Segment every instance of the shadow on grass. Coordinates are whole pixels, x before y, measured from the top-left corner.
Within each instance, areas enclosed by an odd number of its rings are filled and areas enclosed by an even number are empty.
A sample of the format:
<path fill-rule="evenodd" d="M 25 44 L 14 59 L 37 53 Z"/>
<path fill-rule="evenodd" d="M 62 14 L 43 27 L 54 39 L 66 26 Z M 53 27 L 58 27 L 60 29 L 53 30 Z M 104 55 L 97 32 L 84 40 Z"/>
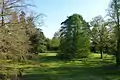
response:
<path fill-rule="evenodd" d="M 109 60 L 93 59 L 87 60 L 87 62 L 81 61 L 79 61 L 75 62 L 77 61 L 69 62 L 71 61 L 65 62 L 64 62 L 56 58 L 58 57 L 54 56 L 40 56 L 39 60 L 37 61 L 47 64 L 51 64 L 53 62 L 54 64 L 54 62 L 58 64 L 62 64 L 62 65 L 55 67 L 48 67 L 34 68 L 30 70 L 23 76 L 22 80 L 120 80 L 120 68 L 115 66 L 115 64 L 111 61 L 113 60 Z M 61 61 L 60 63 L 58 62 Z"/>
<path fill-rule="evenodd" d="M 40 62 L 47 63 L 45 62 L 49 63 L 53 62 L 62 61 L 56 57 L 58 56 L 40 56 L 38 60 Z"/>
<path fill-rule="evenodd" d="M 33 74 L 28 74 L 23 76 L 23 80 L 120 80 L 120 76 L 119 78 L 120 72 L 120 68 L 115 68 L 117 67 L 113 65 L 109 65 L 100 67 L 96 67 L 82 66 L 76 66 L 72 65 L 74 66 L 63 66 L 55 68 L 37 68 L 32 71 L 35 71 L 31 73 Z"/>

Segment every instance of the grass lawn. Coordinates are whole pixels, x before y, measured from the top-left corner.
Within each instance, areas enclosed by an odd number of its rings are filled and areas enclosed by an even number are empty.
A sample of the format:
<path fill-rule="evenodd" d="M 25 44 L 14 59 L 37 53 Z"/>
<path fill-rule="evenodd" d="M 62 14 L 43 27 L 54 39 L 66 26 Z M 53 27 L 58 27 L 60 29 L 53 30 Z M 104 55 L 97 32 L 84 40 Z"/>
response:
<path fill-rule="evenodd" d="M 85 59 L 73 61 L 61 61 L 57 59 L 56 59 L 55 55 L 57 55 L 54 53 L 43 53 L 38 57 L 40 57 L 33 66 L 38 66 L 36 67 L 31 67 L 25 70 L 23 78 L 23 80 L 120 80 L 120 68 L 116 67 L 114 61 L 111 56 L 107 55 L 108 56 L 103 55 L 105 56 L 103 57 L 107 57 L 103 60 L 99 59 L 99 54 L 92 54 L 87 60 Z"/>

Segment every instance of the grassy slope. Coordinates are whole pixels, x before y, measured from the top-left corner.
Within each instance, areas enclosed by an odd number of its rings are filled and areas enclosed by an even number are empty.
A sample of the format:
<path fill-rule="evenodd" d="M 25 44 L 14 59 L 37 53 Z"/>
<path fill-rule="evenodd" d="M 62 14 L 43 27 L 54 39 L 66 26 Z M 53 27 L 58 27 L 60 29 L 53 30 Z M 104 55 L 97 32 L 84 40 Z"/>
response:
<path fill-rule="evenodd" d="M 26 70 L 23 78 L 25 79 L 23 80 L 120 80 L 120 69 L 115 67 L 114 60 L 110 60 L 113 58 L 110 56 L 106 56 L 106 59 L 104 60 L 99 59 L 99 55 L 97 54 L 92 55 L 94 54 L 92 54 L 89 59 L 88 58 L 86 62 L 86 59 L 79 60 L 75 61 L 68 61 L 70 62 L 61 61 L 57 59 L 56 60 L 55 53 L 49 53 L 47 54 L 42 54 L 41 53 L 40 58 L 37 62 L 36 60 L 37 65 L 41 65 L 38 67 L 34 68 L 30 68 Z"/>

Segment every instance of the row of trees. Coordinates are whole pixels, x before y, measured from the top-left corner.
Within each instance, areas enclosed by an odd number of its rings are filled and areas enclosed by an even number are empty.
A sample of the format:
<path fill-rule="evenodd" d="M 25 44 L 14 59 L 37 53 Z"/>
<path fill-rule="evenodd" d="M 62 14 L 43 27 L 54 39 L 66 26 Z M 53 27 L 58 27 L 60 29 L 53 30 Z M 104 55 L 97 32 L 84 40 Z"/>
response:
<path fill-rule="evenodd" d="M 26 7 L 27 9 L 32 6 L 33 8 L 33 5 L 29 4 L 28 5 L 26 0 L 1 0 L 0 3 L 0 22 L 1 23 L 0 28 L 0 54 L 3 55 L 3 56 L 1 56 L 1 59 L 5 58 L 16 58 L 14 57 L 18 56 L 22 59 L 23 57 L 25 60 L 25 56 L 29 54 L 36 54 L 44 52 L 48 50 L 52 51 L 54 50 L 58 50 L 59 46 L 59 40 L 57 36 L 57 32 L 55 35 L 53 38 L 54 39 L 50 39 L 46 38 L 44 34 L 40 28 L 43 23 L 41 22 L 43 22 L 41 18 L 46 16 L 42 15 L 44 14 L 34 15 L 33 17 L 32 13 L 26 13 L 25 11 Z M 6 57 L 2 57 L 4 56 L 5 56 Z M 40 25 L 37 25 L 38 24 Z"/>
<path fill-rule="evenodd" d="M 26 7 L 30 7 L 33 6 L 29 4 L 28 5 L 26 0 L 1 0 L 0 3 L 0 24 L 1 22 L 0 29 L 0 55 L 2 55 L 1 58 L 10 59 L 14 58 L 22 60 L 25 60 L 26 55 L 32 53 L 37 53 L 45 51 L 46 48 L 45 37 L 41 29 L 37 28 L 39 26 L 35 24 L 39 17 L 44 15 L 37 15 L 35 16 L 28 14 L 24 11 Z M 41 22 L 40 24 L 42 24 Z"/>
<path fill-rule="evenodd" d="M 119 21 L 120 14 L 119 9 L 120 11 L 120 0 L 112 0 L 109 8 L 108 9 L 108 13 L 107 18 L 103 18 L 102 16 L 97 16 L 90 21 L 91 22 L 86 22 L 81 15 L 77 14 L 74 14 L 68 17 L 67 18 L 64 22 L 61 23 L 61 28 L 59 32 L 60 46 L 59 45 L 60 52 L 59 50 L 58 56 L 63 59 L 71 59 L 83 57 L 88 57 L 90 52 L 90 50 L 96 53 L 96 52 L 100 52 L 101 56 L 100 55 L 101 60 L 103 57 L 103 53 L 106 53 L 111 54 L 116 56 L 116 64 L 119 65 L 120 65 L 120 19 Z"/>
<path fill-rule="evenodd" d="M 35 54 L 41 52 L 43 52 L 46 46 L 45 45 L 45 37 L 41 29 L 40 29 L 36 27 L 41 27 L 37 25 L 36 26 L 36 22 L 39 17 L 38 15 L 29 15 L 32 13 L 27 13 L 25 9 L 30 7 L 33 5 L 27 4 L 27 1 L 29 0 L 0 0 L 0 60 L 1 60 L 8 60 L 12 62 L 21 61 L 19 62 L 23 61 L 25 62 L 28 60 L 26 59 L 31 59 L 34 53 Z M 22 69 L 17 69 L 8 65 L 11 63 L 6 63 L 7 62 L 5 61 L 5 64 L 4 62 L 2 63 L 1 61 L 0 66 L 0 80 L 19 80 L 19 76 L 20 78 L 22 75 Z M 39 18 L 40 22 L 42 21 Z"/>
<path fill-rule="evenodd" d="M 36 53 L 45 52 L 46 49 L 51 50 L 59 50 L 59 52 L 58 56 L 62 58 L 63 59 L 71 59 L 81 57 L 87 57 L 90 53 L 90 49 L 94 52 L 100 52 L 102 59 L 102 54 L 105 53 L 114 54 L 116 57 L 116 62 L 119 66 L 120 62 L 120 34 L 119 36 L 120 30 L 119 32 L 120 26 L 119 21 L 120 14 L 119 9 L 120 11 L 120 0 L 112 0 L 111 4 L 108 10 L 108 16 L 110 16 L 106 19 L 105 20 L 102 16 L 98 16 L 92 19 L 92 21 L 88 22 L 85 21 L 82 16 L 78 14 L 74 14 L 68 17 L 65 21 L 61 23 L 62 26 L 59 32 L 56 32 L 52 40 L 48 39 L 45 38 L 44 34 L 41 29 L 36 28 L 36 26 L 35 22 L 38 17 L 34 16 L 28 16 L 22 9 L 28 6 L 32 6 L 32 5 L 25 3 L 28 1 L 24 0 L 1 0 L 0 3 L 0 14 L 1 18 L 0 19 L 1 24 L 0 33 L 1 38 L 0 39 L 0 53 L 6 55 L 12 54 L 21 56 L 21 58 L 24 58 L 24 55 L 31 53 Z"/>

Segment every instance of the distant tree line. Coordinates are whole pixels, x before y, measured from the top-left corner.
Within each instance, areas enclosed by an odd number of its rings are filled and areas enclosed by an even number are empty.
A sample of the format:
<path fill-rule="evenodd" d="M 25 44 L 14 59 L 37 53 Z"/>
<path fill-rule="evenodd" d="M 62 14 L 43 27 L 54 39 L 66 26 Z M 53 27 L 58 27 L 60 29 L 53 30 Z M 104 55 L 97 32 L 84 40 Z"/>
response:
<path fill-rule="evenodd" d="M 119 9 L 120 11 L 120 0 L 112 0 L 110 5 L 108 9 L 107 15 L 108 16 L 104 18 L 100 15 L 93 18 L 90 22 L 86 22 L 81 15 L 77 14 L 73 14 L 73 15 L 67 17 L 67 19 L 63 22 L 61 23 L 61 27 L 58 33 L 59 33 L 59 37 L 57 37 L 57 38 L 59 42 L 59 52 L 57 56 L 61 58 L 62 59 L 67 59 L 69 60 L 77 58 L 88 57 L 90 55 L 90 51 L 95 53 L 99 53 L 101 54 L 100 58 L 102 59 L 103 58 L 103 54 L 105 53 L 113 55 L 116 57 L 116 64 L 119 65 L 120 65 L 120 19 L 119 21 L 120 14 Z M 52 41 L 55 42 L 51 44 L 53 44 L 56 43 L 57 39 L 56 41 Z M 54 37 L 53 39 L 55 40 Z"/>

